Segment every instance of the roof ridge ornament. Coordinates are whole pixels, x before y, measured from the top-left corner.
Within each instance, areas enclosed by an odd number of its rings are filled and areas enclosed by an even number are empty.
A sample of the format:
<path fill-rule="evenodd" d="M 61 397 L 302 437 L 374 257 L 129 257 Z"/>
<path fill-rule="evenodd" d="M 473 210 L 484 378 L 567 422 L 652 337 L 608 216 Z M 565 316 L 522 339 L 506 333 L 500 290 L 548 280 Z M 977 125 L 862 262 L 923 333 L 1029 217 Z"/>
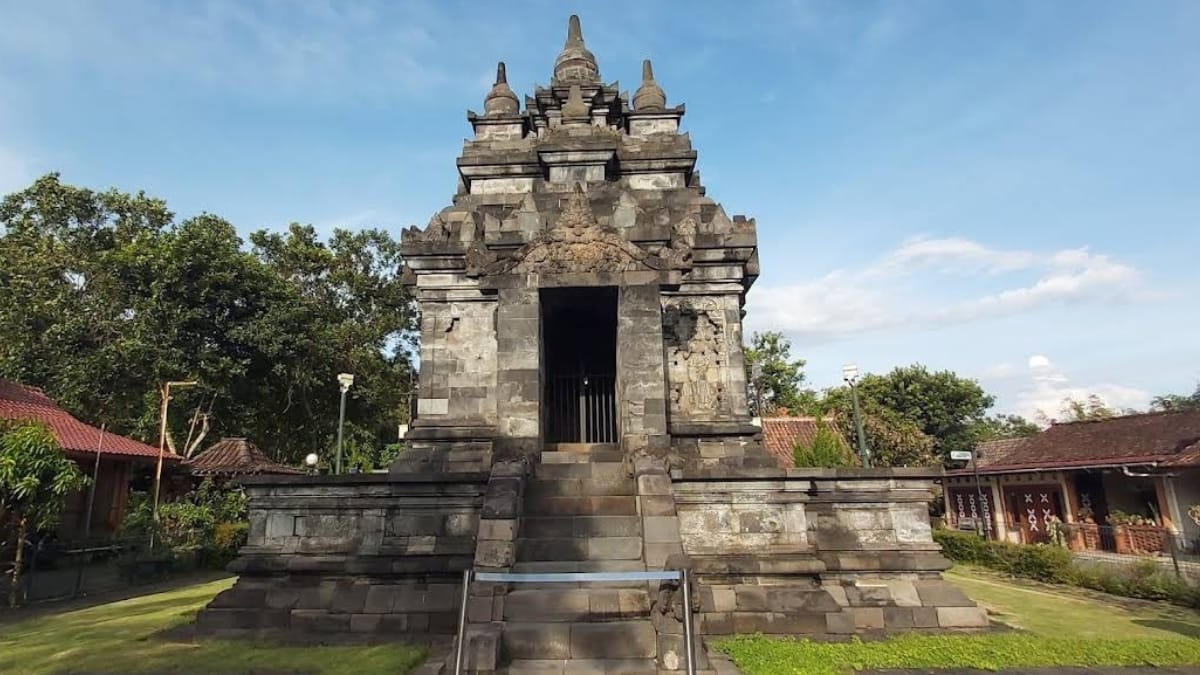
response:
<path fill-rule="evenodd" d="M 589 108 L 583 99 L 581 87 L 577 84 L 571 84 L 566 102 L 562 105 L 562 117 L 564 121 L 569 120 L 577 120 L 582 119 L 586 120 L 589 114 Z"/>
<path fill-rule="evenodd" d="M 518 115 L 520 104 L 518 98 L 509 86 L 507 82 L 505 62 L 501 61 L 497 65 L 497 71 L 495 83 L 485 99 L 484 105 L 486 117 L 510 117 Z"/>
<path fill-rule="evenodd" d="M 556 59 L 552 81 L 552 85 L 565 86 L 573 83 L 590 84 L 595 84 L 599 82 L 600 78 L 598 67 L 594 55 L 585 47 L 579 16 L 574 14 L 569 17 L 568 28 L 568 34 L 563 49 Z"/>
<path fill-rule="evenodd" d="M 642 84 L 635 93 L 633 101 L 635 110 L 658 111 L 666 110 L 666 100 L 665 93 L 661 87 L 655 80 L 650 59 L 644 59 L 642 69 Z"/>

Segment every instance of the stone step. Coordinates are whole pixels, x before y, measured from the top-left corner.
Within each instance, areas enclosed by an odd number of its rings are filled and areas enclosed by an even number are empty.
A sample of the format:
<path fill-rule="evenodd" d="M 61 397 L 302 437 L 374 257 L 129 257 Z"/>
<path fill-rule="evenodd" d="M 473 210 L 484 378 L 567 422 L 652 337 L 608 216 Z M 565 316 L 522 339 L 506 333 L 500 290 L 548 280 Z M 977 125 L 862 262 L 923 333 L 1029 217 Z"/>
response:
<path fill-rule="evenodd" d="M 585 537 L 625 537 L 642 536 L 642 523 L 640 516 L 528 516 L 522 519 L 519 536 L 523 538 L 535 539 Z"/>
<path fill-rule="evenodd" d="M 529 589 L 522 586 L 516 590 L 509 591 L 504 600 L 504 618 L 509 621 L 528 622 L 591 622 L 648 618 L 650 605 L 649 592 L 644 588 L 630 589 L 575 588 Z"/>
<path fill-rule="evenodd" d="M 637 515 L 636 498 L 632 496 L 544 496 L 536 494 L 530 494 L 526 496 L 524 513 L 531 516 L 564 516 L 573 515 L 596 516 L 628 516 Z"/>
<path fill-rule="evenodd" d="M 582 478 L 590 478 L 611 479 L 628 478 L 632 480 L 628 466 L 619 461 L 601 462 L 587 461 L 589 462 L 544 462 L 536 466 L 535 475 L 537 479 Z"/>
<path fill-rule="evenodd" d="M 503 652 L 508 660 L 533 659 L 537 660 L 564 659 L 655 659 L 658 651 L 658 634 L 649 620 L 631 620 L 592 623 L 526 622 L 509 621 L 505 624 L 502 639 Z"/>
<path fill-rule="evenodd" d="M 659 675 L 655 659 L 582 659 L 568 660 L 516 660 L 497 672 L 501 675 Z"/>
<path fill-rule="evenodd" d="M 583 538 L 531 539 L 517 539 L 516 561 L 567 561 L 640 560 L 642 556 L 642 537 L 588 537 Z"/>
<path fill-rule="evenodd" d="M 577 478 L 559 478 L 551 479 L 539 478 L 529 481 L 526 493 L 527 497 L 601 496 L 636 496 L 636 483 L 633 479 L 624 476 L 616 478 L 601 478 L 592 476 Z"/>
<path fill-rule="evenodd" d="M 580 463 L 591 463 L 595 462 L 608 463 L 621 463 L 624 459 L 624 454 L 619 450 L 612 450 L 605 449 L 586 452 L 574 452 L 542 451 L 541 456 L 541 464 Z"/>

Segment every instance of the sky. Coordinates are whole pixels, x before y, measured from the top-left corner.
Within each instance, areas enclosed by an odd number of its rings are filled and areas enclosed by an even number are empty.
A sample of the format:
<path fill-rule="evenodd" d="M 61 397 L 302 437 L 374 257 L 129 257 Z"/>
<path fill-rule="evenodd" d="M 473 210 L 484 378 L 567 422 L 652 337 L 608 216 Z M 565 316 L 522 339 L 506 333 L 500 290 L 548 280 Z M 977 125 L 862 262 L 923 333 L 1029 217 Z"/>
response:
<path fill-rule="evenodd" d="M 142 191 L 163 198 L 181 218 L 211 211 L 232 221 L 243 234 L 305 221 L 321 229 L 423 225 L 455 192 L 455 158 L 470 132 L 464 113 L 480 109 L 500 59 L 519 97 L 547 83 L 571 13 L 578 13 L 603 78 L 636 90 L 642 58 L 651 58 L 670 104 L 687 104 L 684 126 L 698 150 L 703 183 L 727 211 L 757 218 L 762 272 L 747 299 L 746 331 L 781 330 L 788 336 L 813 388 L 838 385 L 845 362 L 877 374 L 913 362 L 975 378 L 997 398 L 996 411 L 1056 417 L 1063 397 L 1096 394 L 1112 406 L 1144 408 L 1155 394 L 1191 392 L 1200 379 L 1200 7 L 1194 0 L 1129 2 L 1095 0 L 688 2 L 239 1 L 235 0 L 73 2 L 0 0 L 0 193 L 17 190 L 50 170 L 77 186 Z"/>

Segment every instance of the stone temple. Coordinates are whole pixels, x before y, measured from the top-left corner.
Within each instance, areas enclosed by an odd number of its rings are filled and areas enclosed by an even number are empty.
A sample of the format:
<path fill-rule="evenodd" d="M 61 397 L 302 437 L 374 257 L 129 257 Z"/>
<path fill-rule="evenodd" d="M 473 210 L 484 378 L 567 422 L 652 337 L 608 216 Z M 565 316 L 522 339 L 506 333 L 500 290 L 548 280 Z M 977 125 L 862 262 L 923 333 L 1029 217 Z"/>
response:
<path fill-rule="evenodd" d="M 919 629 L 981 628 L 987 614 L 939 576 L 948 564 L 931 538 L 927 506 L 935 473 L 924 469 L 783 469 L 764 449 L 749 412 L 742 340 L 742 303 L 759 273 L 755 220 L 727 212 L 705 193 L 691 140 L 680 128 L 685 107 L 671 104 L 647 60 L 632 98 L 604 80 L 574 16 L 548 85 L 521 101 L 508 84 L 502 63 L 481 114 L 467 113 L 474 132 L 457 161 L 459 180 L 454 199 L 423 228 L 403 232 L 406 273 L 422 315 L 418 414 L 406 437 L 408 447 L 387 474 L 259 477 L 246 482 L 252 505 L 249 541 L 232 567 L 241 579 L 199 614 L 198 630 L 212 635 L 302 635 L 309 639 L 424 639 L 456 632 L 463 570 L 541 572 L 692 570 L 696 629 L 705 638 L 740 633 L 838 635 Z M 470 672 L 657 672 L 683 669 L 682 596 L 674 585 L 642 582 L 596 584 L 473 583 L 467 609 Z"/>

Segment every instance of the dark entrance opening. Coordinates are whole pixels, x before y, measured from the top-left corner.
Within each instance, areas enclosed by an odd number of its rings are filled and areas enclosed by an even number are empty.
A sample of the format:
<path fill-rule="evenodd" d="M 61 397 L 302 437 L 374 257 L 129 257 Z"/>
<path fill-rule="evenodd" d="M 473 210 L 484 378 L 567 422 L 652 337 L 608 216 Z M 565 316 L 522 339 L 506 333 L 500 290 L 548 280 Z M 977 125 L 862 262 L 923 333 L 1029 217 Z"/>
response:
<path fill-rule="evenodd" d="M 617 435 L 615 391 L 616 359 L 617 289 L 610 287 L 543 289 L 541 293 L 543 356 L 545 389 L 543 399 L 547 443 L 615 443 Z"/>

